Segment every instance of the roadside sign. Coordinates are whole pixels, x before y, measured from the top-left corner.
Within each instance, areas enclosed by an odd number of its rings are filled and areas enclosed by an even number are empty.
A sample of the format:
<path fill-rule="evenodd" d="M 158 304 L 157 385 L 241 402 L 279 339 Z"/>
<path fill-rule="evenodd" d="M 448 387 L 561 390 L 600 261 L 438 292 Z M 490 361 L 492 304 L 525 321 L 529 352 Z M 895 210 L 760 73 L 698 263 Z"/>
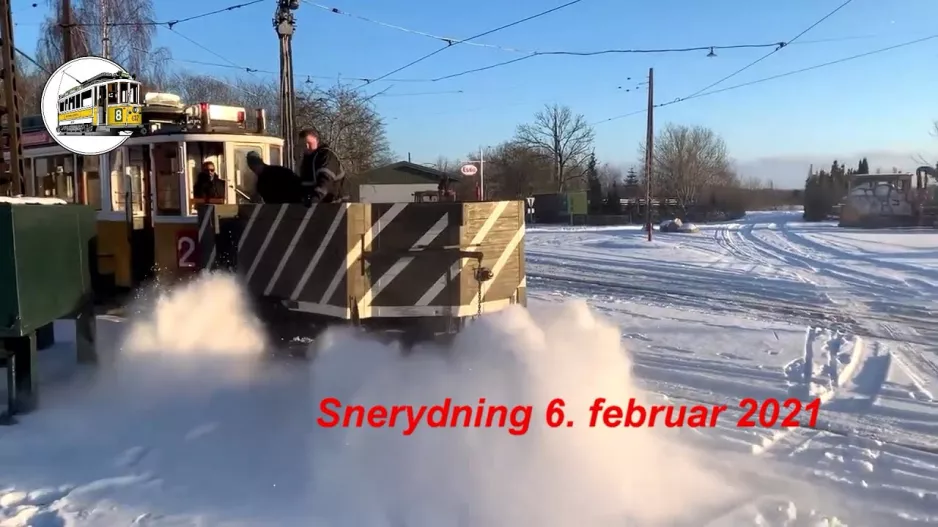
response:
<path fill-rule="evenodd" d="M 535 197 L 531 196 L 526 198 L 527 204 L 529 208 L 533 208 L 535 200 Z"/>
<path fill-rule="evenodd" d="M 474 176 L 478 171 L 478 167 L 472 164 L 464 164 L 460 169 L 461 173 L 466 176 Z"/>

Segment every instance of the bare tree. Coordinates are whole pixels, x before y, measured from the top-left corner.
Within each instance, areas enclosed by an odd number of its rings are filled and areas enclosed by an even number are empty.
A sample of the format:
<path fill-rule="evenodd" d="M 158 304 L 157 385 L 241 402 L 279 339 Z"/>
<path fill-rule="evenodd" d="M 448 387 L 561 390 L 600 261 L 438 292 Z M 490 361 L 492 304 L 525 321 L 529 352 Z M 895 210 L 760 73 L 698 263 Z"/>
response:
<path fill-rule="evenodd" d="M 515 199 L 524 198 L 540 192 L 556 192 L 556 186 L 551 160 L 540 152 L 516 141 L 507 141 L 493 148 L 485 149 L 485 176 L 486 198 Z M 470 162 L 478 162 L 478 153 L 473 153 L 468 156 Z"/>
<path fill-rule="evenodd" d="M 652 179 L 654 194 L 659 195 L 663 192 L 669 198 L 677 199 L 680 207 L 685 211 L 702 197 L 702 191 L 711 187 L 727 186 L 734 182 L 736 176 L 732 169 L 725 142 L 711 129 L 699 126 L 692 127 L 669 124 L 655 137 Z"/>
<path fill-rule="evenodd" d="M 579 114 L 575 115 L 569 107 L 556 105 L 547 105 L 544 110 L 538 112 L 535 116 L 534 122 L 518 126 L 515 142 L 549 159 L 552 164 L 556 192 L 563 192 L 572 182 L 584 179 L 586 174 L 586 163 L 590 154 L 593 150 L 594 131 L 587 123 L 585 117 Z"/>
<path fill-rule="evenodd" d="M 73 0 L 71 18 L 72 27 L 70 32 L 75 56 L 103 55 L 105 29 L 108 38 L 109 48 L 109 58 L 140 78 L 157 84 L 161 83 L 166 72 L 165 67 L 171 55 L 166 47 L 152 48 L 157 28 L 154 24 L 153 0 Z M 45 69 L 52 71 L 64 62 L 62 19 L 62 0 L 47 0 L 50 10 L 41 27 L 37 60 Z"/>

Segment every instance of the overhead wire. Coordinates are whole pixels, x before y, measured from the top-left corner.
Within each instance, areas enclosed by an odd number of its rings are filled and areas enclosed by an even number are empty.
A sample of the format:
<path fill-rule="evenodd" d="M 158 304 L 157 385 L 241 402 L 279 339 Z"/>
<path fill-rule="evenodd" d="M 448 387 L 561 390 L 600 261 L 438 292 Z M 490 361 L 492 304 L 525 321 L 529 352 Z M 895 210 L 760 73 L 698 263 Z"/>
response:
<path fill-rule="evenodd" d="M 796 41 L 832 16 L 850 4 L 854 0 L 845 0 L 844 2 L 821 18 L 799 33 L 794 37 L 783 43 L 765 55 L 759 58 L 717 81 L 708 85 L 685 97 L 685 99 L 694 97 L 715 87 L 756 65 L 767 59 L 787 46 Z"/>
<path fill-rule="evenodd" d="M 467 46 L 494 49 L 514 53 L 519 53 L 527 55 L 551 53 L 550 51 L 519 48 L 495 44 L 471 41 L 454 37 L 450 37 L 406 27 L 350 12 L 339 8 L 325 5 L 309 0 L 302 0 L 305 4 L 330 13 L 406 33 L 433 39 L 447 44 L 457 42 Z M 825 43 L 864 39 L 878 38 L 889 35 L 883 34 L 860 35 L 797 41 L 799 45 Z M 776 44 L 760 44 L 747 46 L 706 46 L 705 50 L 710 48 L 723 49 L 747 47 L 769 47 Z M 644 50 L 639 52 L 654 53 L 656 50 Z"/>
<path fill-rule="evenodd" d="M 83 23 L 59 24 L 60 27 L 100 27 L 104 26 L 109 27 L 134 26 L 166 26 L 171 29 L 178 24 L 192 21 L 232 11 L 253 5 L 265 2 L 267 0 L 251 0 L 253 1 L 228 6 L 211 11 L 183 18 L 164 21 L 126 22 L 109 22 L 104 24 L 98 23 Z"/>
<path fill-rule="evenodd" d="M 830 61 L 742 83 L 714 90 L 703 92 L 690 96 L 654 105 L 656 109 L 703 97 L 734 90 L 815 70 L 891 51 L 938 39 L 938 33 L 909 41 Z M 646 108 L 591 123 L 591 126 L 602 124 L 629 117 L 646 113 Z"/>
<path fill-rule="evenodd" d="M 641 49 L 611 49 L 585 52 L 567 51 L 549 51 L 533 52 L 525 56 L 481 67 L 471 69 L 431 79 L 432 82 L 440 81 L 498 68 L 542 56 L 571 56 L 584 57 L 614 54 L 655 54 L 676 53 L 710 51 L 736 49 L 778 47 L 783 43 L 777 43 L 746 44 L 715 46 L 701 46 L 678 48 Z"/>
<path fill-rule="evenodd" d="M 547 15 L 565 8 L 582 2 L 584 0 L 571 0 L 569 2 L 510 23 L 483 32 L 462 40 L 449 42 L 443 47 L 422 56 L 400 67 L 362 84 L 358 89 L 367 85 L 387 78 L 432 57 L 453 46 L 477 39 L 524 23 Z"/>

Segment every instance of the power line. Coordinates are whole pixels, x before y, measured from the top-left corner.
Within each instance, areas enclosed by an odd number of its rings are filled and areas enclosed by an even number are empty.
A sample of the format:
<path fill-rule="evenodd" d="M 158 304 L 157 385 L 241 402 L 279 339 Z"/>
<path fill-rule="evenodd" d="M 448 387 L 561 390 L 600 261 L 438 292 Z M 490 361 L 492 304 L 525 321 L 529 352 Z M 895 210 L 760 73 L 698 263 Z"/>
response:
<path fill-rule="evenodd" d="M 843 3 L 791 39 L 780 45 L 774 50 L 719 80 L 699 90 L 684 98 L 692 98 L 728 80 L 745 71 L 773 55 L 788 45 L 796 41 L 801 37 L 822 23 L 852 2 L 854 0 L 845 0 Z"/>
<path fill-rule="evenodd" d="M 200 19 L 236 10 L 242 8 L 261 3 L 267 0 L 254 0 L 249 2 L 232 5 L 222 8 L 184 18 L 165 21 L 133 22 L 115 22 L 103 24 L 97 23 L 87 23 L 59 24 L 59 27 L 99 27 L 144 26 L 165 26 L 172 30 L 175 25 Z"/>
<path fill-rule="evenodd" d="M 434 56 L 439 53 L 455 45 L 480 38 L 508 28 L 513 27 L 579 3 L 584 0 L 573 0 L 564 4 L 533 15 L 478 34 L 462 40 L 447 43 L 445 46 L 423 56 L 407 64 L 369 81 L 365 83 L 360 87 L 382 80 Z"/>
<path fill-rule="evenodd" d="M 938 33 L 929 36 L 874 50 L 811 66 L 774 75 L 743 83 L 715 90 L 709 91 L 663 103 L 657 104 L 653 107 L 659 108 L 681 103 L 690 100 L 725 92 L 766 82 L 839 64 L 918 44 L 938 38 Z M 591 123 L 592 126 L 646 113 L 648 109 L 642 109 Z"/>
<path fill-rule="evenodd" d="M 457 38 L 444 36 L 390 23 L 314 2 L 310 0 L 301 0 L 306 4 L 333 14 L 350 18 L 401 32 L 424 37 L 439 41 L 448 45 L 455 42 L 460 42 L 464 45 L 483 48 L 495 49 L 513 53 L 518 53 L 527 55 L 552 53 L 549 51 L 525 49 L 486 43 L 468 41 Z M 887 35 L 883 34 L 874 35 L 861 35 L 799 41 L 798 44 L 817 44 L 852 40 L 878 38 Z M 747 47 L 769 47 L 773 44 L 766 44 Z M 728 49 L 734 46 L 717 46 L 716 49 Z M 650 50 L 646 51 L 635 51 L 651 53 L 655 51 Z M 707 46 L 705 50 L 713 46 Z"/>
<path fill-rule="evenodd" d="M 716 46 L 703 46 L 679 48 L 639 49 L 614 49 L 586 52 L 564 51 L 555 51 L 533 52 L 529 55 L 477 68 L 467 70 L 432 79 L 432 82 L 440 81 L 489 70 L 513 64 L 541 56 L 564 56 L 587 57 L 614 54 L 658 54 L 708 51 L 712 53 L 717 50 L 776 47 L 783 46 L 785 43 L 765 43 L 761 44 L 747 44 Z"/>

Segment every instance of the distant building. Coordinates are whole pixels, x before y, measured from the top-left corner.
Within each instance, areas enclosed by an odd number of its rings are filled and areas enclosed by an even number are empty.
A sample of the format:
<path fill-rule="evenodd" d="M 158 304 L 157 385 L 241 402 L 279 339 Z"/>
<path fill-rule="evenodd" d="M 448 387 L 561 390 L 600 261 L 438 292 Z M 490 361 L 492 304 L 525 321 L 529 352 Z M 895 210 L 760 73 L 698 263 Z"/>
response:
<path fill-rule="evenodd" d="M 414 194 L 420 192 L 437 191 L 440 180 L 448 175 L 451 179 L 458 180 L 459 176 L 448 174 L 434 168 L 405 161 L 401 161 L 358 174 L 350 179 L 351 186 L 350 195 L 353 201 L 376 203 L 381 202 L 390 203 L 414 201 Z"/>

